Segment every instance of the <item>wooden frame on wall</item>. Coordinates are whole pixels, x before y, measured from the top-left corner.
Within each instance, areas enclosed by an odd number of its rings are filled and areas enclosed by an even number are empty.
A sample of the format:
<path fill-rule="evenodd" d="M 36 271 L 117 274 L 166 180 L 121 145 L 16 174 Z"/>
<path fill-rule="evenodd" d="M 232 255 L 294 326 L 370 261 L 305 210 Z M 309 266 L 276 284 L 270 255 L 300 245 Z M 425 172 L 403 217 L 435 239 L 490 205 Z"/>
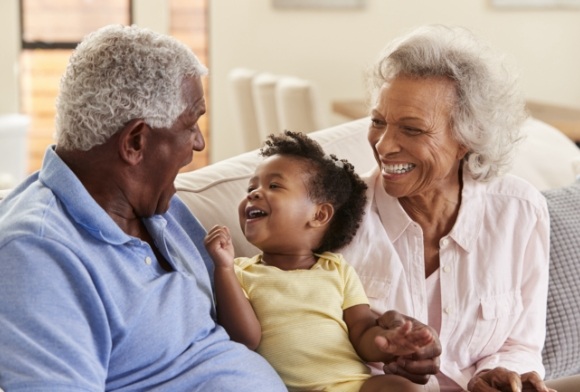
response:
<path fill-rule="evenodd" d="M 491 0 L 492 7 L 505 8 L 580 8 L 580 0 Z"/>
<path fill-rule="evenodd" d="M 274 8 L 289 9 L 326 9 L 363 8 L 365 4 L 365 0 L 272 0 L 272 4 Z"/>

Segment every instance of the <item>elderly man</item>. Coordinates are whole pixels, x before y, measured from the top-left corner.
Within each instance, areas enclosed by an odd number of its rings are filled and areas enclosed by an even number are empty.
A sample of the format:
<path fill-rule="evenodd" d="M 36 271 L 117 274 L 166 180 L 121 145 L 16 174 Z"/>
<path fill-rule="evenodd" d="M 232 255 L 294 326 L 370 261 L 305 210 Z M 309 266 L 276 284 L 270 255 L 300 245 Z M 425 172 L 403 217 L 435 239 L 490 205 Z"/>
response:
<path fill-rule="evenodd" d="M 0 378 L 0 387 L 7 391 L 101 391 L 105 390 L 220 391 L 276 391 L 286 389 L 275 372 L 260 356 L 231 341 L 222 327 L 216 324 L 212 288 L 212 263 L 203 246 L 204 229 L 175 195 L 173 182 L 180 168 L 191 162 L 193 151 L 201 151 L 206 145 L 197 123 L 206 110 L 201 79 L 207 70 L 187 47 L 173 39 L 138 27 L 107 26 L 87 36 L 74 52 L 63 77 L 57 104 L 57 144 L 47 149 L 42 169 L 25 180 L 0 205 Z"/>

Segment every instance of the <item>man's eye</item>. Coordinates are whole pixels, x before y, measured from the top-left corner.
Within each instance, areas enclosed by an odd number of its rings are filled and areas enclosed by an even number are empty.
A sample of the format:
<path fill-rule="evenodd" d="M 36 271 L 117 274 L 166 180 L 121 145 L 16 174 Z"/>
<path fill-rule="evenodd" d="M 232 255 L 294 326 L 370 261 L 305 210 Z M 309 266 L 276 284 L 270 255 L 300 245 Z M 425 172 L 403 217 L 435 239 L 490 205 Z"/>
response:
<path fill-rule="evenodd" d="M 378 119 L 373 118 L 372 120 L 371 118 L 371 123 L 373 127 L 380 127 L 384 125 L 384 122 Z"/>

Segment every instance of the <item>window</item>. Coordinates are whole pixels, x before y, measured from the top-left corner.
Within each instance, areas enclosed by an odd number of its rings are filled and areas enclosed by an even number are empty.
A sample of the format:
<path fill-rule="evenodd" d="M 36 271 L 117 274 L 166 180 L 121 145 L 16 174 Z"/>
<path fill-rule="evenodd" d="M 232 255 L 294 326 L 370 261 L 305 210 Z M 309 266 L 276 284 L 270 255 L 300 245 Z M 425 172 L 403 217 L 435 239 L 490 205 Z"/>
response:
<path fill-rule="evenodd" d="M 55 104 L 60 79 L 72 51 L 86 34 L 106 24 L 117 23 L 128 25 L 132 23 L 132 0 L 20 0 L 21 26 L 21 44 L 20 67 L 21 111 L 31 117 L 28 141 L 29 156 L 28 171 L 32 172 L 39 169 L 47 146 L 53 144 Z M 171 0 L 167 2 L 170 9 L 170 29 L 169 33 L 191 47 L 203 63 L 207 64 L 206 0 Z M 204 166 L 208 163 L 208 156 L 205 152 L 194 154 L 194 161 L 182 171 Z M 206 115 L 199 124 L 208 143 L 208 125 Z M 206 94 L 209 86 L 204 85 Z"/>

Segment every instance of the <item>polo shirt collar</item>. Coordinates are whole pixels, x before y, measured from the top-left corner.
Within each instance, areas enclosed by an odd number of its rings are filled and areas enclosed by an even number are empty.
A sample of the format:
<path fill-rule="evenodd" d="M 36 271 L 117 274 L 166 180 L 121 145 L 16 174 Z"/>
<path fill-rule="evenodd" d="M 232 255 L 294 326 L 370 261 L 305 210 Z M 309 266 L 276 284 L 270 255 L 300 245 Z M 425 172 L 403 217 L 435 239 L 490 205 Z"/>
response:
<path fill-rule="evenodd" d="M 91 235 L 100 240 L 116 245 L 126 243 L 135 239 L 124 232 L 121 229 L 92 197 L 77 177 L 55 152 L 55 145 L 49 147 L 46 151 L 39 177 L 41 182 L 53 192 L 64 208 L 70 215 L 72 219 L 87 230 Z"/>

